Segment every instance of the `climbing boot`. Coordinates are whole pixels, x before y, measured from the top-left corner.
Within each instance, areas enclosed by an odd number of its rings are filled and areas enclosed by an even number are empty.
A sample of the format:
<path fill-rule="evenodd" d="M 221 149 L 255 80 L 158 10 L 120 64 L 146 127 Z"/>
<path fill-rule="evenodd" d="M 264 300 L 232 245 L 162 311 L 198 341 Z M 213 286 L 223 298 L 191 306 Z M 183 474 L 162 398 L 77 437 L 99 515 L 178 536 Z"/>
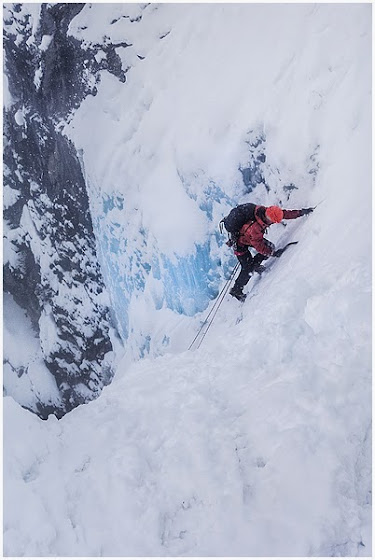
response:
<path fill-rule="evenodd" d="M 239 288 L 235 286 L 233 286 L 229 293 L 230 293 L 231 296 L 242 302 L 244 302 L 246 298 L 246 293 L 245 295 L 242 291 L 242 288 Z"/>
<path fill-rule="evenodd" d="M 264 273 L 265 268 L 266 267 L 260 264 L 255 264 L 252 269 L 252 271 L 259 273 L 257 274 L 262 274 L 263 271 Z"/>

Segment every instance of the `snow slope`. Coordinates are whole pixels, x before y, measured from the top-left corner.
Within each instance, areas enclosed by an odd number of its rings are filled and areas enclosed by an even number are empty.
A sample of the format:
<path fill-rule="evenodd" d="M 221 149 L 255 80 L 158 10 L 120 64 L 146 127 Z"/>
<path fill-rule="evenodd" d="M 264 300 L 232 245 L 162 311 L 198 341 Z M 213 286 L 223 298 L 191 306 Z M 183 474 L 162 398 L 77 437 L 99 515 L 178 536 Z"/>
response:
<path fill-rule="evenodd" d="M 126 311 L 123 334 L 135 354 L 140 341 L 149 337 L 152 356 L 132 364 L 125 354 L 113 382 L 97 400 L 72 411 L 58 422 L 53 416 L 43 422 L 7 397 L 4 402 L 4 539 L 5 555 L 52 556 L 371 556 L 371 548 L 371 166 L 371 37 L 369 5 L 160 5 L 138 23 L 146 27 L 139 36 L 129 17 L 117 21 L 135 32 L 133 42 L 140 41 L 126 85 L 104 76 L 97 97 L 85 101 L 66 128 L 80 152 L 90 186 L 93 220 L 107 267 L 106 281 L 113 286 L 112 302 L 119 317 Z M 209 247 L 202 250 L 212 269 L 215 258 L 230 267 L 229 251 L 213 233 L 217 223 L 233 202 L 253 200 L 271 203 L 281 201 L 291 208 L 321 203 L 311 216 L 273 227 L 269 237 L 281 245 L 288 239 L 298 240 L 257 284 L 251 279 L 246 304 L 225 300 L 199 351 L 186 350 L 208 309 L 198 289 L 197 306 L 180 315 L 176 301 L 164 304 L 168 271 L 181 274 L 189 257 L 195 271 L 203 236 Z M 107 251 L 104 241 L 122 240 L 125 231 L 130 253 L 140 246 L 142 262 L 164 263 L 158 279 L 150 273 L 120 301 L 115 281 L 128 278 L 129 268 L 123 251 Z M 263 171 L 270 189 L 261 184 L 247 195 L 239 168 L 248 165 L 249 130 L 263 133 L 267 161 Z M 84 39 L 93 41 L 127 8 L 90 5 L 77 17 L 75 33 L 94 33 Z M 175 343 L 157 358 L 164 336 L 175 337 Z M 159 202 L 164 194 L 175 214 L 167 217 Z M 182 229 L 171 240 L 169 229 L 177 217 Z M 219 192 L 208 213 L 199 206 Z M 215 281 L 219 288 L 226 280 L 218 268 Z M 282 188 L 292 182 L 299 188 L 289 191 Z M 89 117 L 92 134 L 88 137 L 86 121 Z M 156 309 L 156 292 L 163 303 Z"/>

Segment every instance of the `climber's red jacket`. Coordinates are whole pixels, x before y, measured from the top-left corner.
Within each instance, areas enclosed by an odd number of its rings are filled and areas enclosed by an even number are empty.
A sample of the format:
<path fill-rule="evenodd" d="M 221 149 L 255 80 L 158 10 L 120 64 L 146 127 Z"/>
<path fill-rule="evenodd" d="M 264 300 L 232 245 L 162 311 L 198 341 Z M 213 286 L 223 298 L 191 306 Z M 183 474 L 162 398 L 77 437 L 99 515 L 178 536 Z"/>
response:
<path fill-rule="evenodd" d="M 271 224 L 265 222 L 265 206 L 257 206 L 255 209 L 255 220 L 252 221 L 243 225 L 240 231 L 240 234 L 237 240 L 237 247 L 234 253 L 238 256 L 245 254 L 247 250 L 246 246 L 250 246 L 260 253 L 266 256 L 271 256 L 274 250 L 274 246 L 271 242 L 264 238 L 267 229 Z M 302 210 L 283 210 L 283 219 L 294 219 L 304 215 Z"/>

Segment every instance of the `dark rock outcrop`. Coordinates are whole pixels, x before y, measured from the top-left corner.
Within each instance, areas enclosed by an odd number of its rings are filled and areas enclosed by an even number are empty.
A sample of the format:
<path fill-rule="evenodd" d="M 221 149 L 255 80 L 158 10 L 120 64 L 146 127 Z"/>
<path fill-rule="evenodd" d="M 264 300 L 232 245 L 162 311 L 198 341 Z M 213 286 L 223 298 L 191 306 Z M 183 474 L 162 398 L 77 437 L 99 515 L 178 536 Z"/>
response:
<path fill-rule="evenodd" d="M 12 102 L 7 104 L 4 111 L 4 184 L 8 194 L 4 199 L 4 288 L 27 313 L 39 334 L 43 356 L 48 368 L 55 378 L 61 394 L 61 406 L 53 412 L 59 417 L 78 405 L 98 396 L 104 384 L 110 383 L 113 374 L 104 357 L 111 349 L 108 300 L 98 261 L 86 187 L 74 146 L 61 134 L 58 124 L 75 109 L 86 95 L 95 95 L 96 87 L 92 77 L 101 69 L 94 57 L 95 52 L 84 50 L 78 41 L 67 34 L 69 23 L 85 4 L 42 4 L 37 26 L 22 4 L 7 5 L 4 22 L 5 71 Z M 112 56 L 113 67 L 107 67 L 123 81 L 125 77 L 116 57 Z"/>

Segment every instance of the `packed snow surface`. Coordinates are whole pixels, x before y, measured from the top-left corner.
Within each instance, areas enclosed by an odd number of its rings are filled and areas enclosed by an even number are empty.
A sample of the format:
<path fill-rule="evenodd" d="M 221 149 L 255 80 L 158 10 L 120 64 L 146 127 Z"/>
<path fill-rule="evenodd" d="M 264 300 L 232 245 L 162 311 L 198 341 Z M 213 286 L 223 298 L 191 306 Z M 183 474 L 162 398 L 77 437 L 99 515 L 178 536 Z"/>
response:
<path fill-rule="evenodd" d="M 129 67 L 125 84 L 103 73 L 97 96 L 87 98 L 65 128 L 80 152 L 90 191 L 90 201 L 107 282 L 121 332 L 130 350 L 120 360 L 115 380 L 96 401 L 74 410 L 62 419 L 42 421 L 8 397 L 4 400 L 4 555 L 29 556 L 371 556 L 371 6 L 350 4 L 291 5 L 168 5 L 88 4 L 72 23 L 70 33 L 88 43 L 125 41 L 132 46 L 119 48 L 123 64 Z M 215 235 L 216 224 L 234 204 L 250 201 L 293 208 L 318 205 L 312 215 L 272 227 L 269 236 L 279 247 L 289 240 L 299 240 L 259 280 L 251 278 L 245 304 L 226 298 L 199 350 L 186 351 L 209 309 L 208 284 L 224 285 L 227 278 L 217 263 L 232 264 L 229 249 Z M 253 192 L 245 192 L 239 168 L 247 165 L 249 142 L 255 136 L 263 138 L 267 158 L 264 172 L 269 190 L 261 182 Z M 126 260 L 138 248 L 142 263 L 150 263 L 150 272 L 135 282 L 129 275 L 134 263 Z M 150 356 L 132 364 L 140 340 Z M 190 263 L 193 270 L 191 282 L 182 283 Z M 174 339 L 163 351 L 163 339 Z M 287 191 L 283 186 L 293 183 L 297 188 Z M 189 308 L 181 307 L 190 293 Z"/>

